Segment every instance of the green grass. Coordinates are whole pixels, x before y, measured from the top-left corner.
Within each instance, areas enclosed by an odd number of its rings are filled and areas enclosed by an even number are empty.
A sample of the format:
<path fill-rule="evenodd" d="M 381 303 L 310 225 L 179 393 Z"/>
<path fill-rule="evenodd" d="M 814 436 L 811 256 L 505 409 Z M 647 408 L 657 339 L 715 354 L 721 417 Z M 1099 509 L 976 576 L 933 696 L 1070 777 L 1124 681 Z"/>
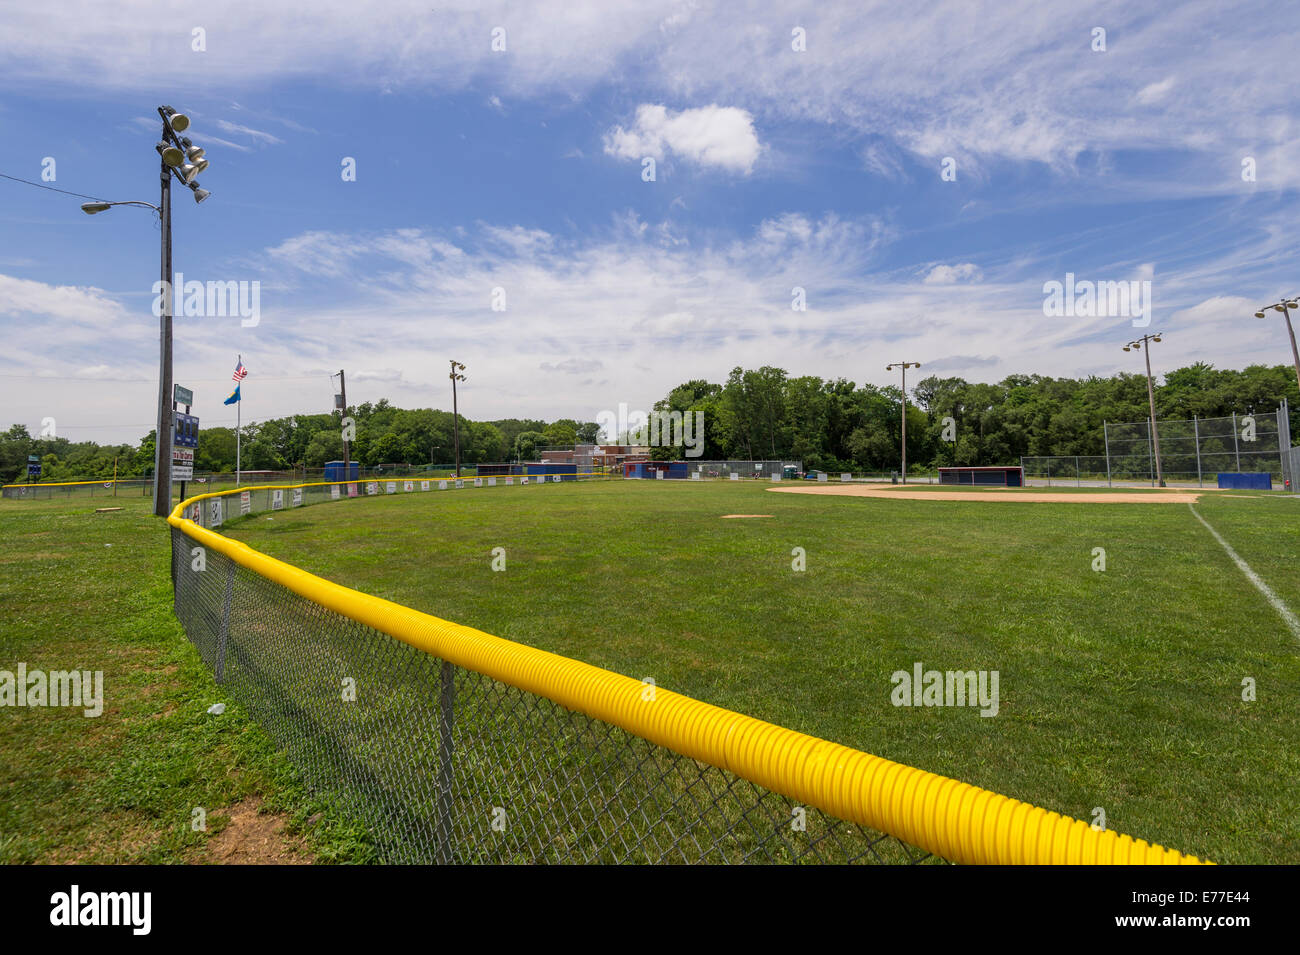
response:
<path fill-rule="evenodd" d="M 609 482 L 434 492 L 264 515 L 228 526 L 230 535 L 330 579 L 508 638 L 564 654 L 736 710 L 1090 820 L 1094 807 L 1104 807 L 1110 828 L 1221 862 L 1300 862 L 1300 828 L 1293 782 L 1299 775 L 1300 644 L 1185 505 L 1026 504 L 859 499 L 772 493 L 759 483 Z M 1292 608 L 1300 609 L 1300 502 L 1278 495 L 1204 496 L 1197 508 Z M 890 674 L 918 662 L 939 670 L 998 669 L 1001 713 L 985 719 L 974 709 L 893 707 Z M 507 549 L 507 572 L 489 569 L 494 546 Z M 1257 680 L 1258 701 L 1241 701 L 1242 678 Z M 790 569 L 795 546 L 806 549 L 807 571 Z M 1095 547 L 1106 549 L 1107 571 L 1091 571 Z M 720 520 L 727 513 L 770 514 L 770 519 Z"/>
<path fill-rule="evenodd" d="M 170 863 L 210 861 L 205 842 L 224 828 L 231 808 L 252 795 L 261 797 L 263 811 L 285 815 L 289 831 L 305 841 L 307 857 L 327 861 L 356 861 L 371 858 L 367 836 L 311 797 L 265 735 L 215 683 L 175 621 L 168 569 L 171 545 L 162 521 L 152 516 L 149 500 L 127 495 L 119 498 L 0 502 L 0 615 L 0 668 L 13 672 L 21 661 L 30 669 L 104 671 L 104 714 L 87 719 L 78 708 L 0 708 L 0 862 Z M 207 810 L 207 832 L 194 832 L 190 824 L 194 807 Z M 221 717 L 205 713 L 215 701 L 228 704 Z M 96 514 L 95 507 L 122 506 L 121 512 Z"/>

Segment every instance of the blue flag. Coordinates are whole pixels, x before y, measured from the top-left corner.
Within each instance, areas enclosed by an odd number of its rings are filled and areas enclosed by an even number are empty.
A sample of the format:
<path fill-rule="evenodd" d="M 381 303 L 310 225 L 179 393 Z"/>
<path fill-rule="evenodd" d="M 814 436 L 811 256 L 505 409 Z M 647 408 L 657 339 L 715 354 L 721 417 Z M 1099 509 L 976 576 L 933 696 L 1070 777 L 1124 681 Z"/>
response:
<path fill-rule="evenodd" d="M 240 387 L 238 384 L 234 391 L 223 403 L 227 405 L 236 403 L 240 401 Z"/>

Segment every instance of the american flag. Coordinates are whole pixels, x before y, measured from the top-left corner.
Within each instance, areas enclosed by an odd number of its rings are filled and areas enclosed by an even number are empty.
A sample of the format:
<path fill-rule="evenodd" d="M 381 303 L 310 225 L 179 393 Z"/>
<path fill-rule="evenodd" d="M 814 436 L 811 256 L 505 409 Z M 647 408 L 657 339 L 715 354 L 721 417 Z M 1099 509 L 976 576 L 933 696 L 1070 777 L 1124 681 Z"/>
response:
<path fill-rule="evenodd" d="M 239 382 L 247 375 L 247 371 L 241 360 L 239 361 L 232 377 L 232 381 Z"/>

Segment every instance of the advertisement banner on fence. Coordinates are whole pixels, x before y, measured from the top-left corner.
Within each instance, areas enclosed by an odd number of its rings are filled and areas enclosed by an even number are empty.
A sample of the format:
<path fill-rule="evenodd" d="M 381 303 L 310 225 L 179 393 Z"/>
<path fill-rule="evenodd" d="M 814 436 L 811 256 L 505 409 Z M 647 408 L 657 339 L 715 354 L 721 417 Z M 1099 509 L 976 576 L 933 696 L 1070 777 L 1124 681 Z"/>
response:
<path fill-rule="evenodd" d="M 366 493 L 369 495 L 373 495 L 378 494 L 378 482 L 367 482 L 366 487 Z"/>
<path fill-rule="evenodd" d="M 426 480 L 421 481 L 421 491 L 430 491 L 430 482 Z"/>
<path fill-rule="evenodd" d="M 506 476 L 505 481 L 505 485 L 513 485 L 514 481 L 513 480 L 513 476 Z"/>
<path fill-rule="evenodd" d="M 189 510 L 189 519 L 197 524 L 202 525 L 202 514 L 201 503 L 196 502 Z"/>
<path fill-rule="evenodd" d="M 491 487 L 496 486 L 496 477 L 489 477 L 487 480 L 487 484 Z"/>
<path fill-rule="evenodd" d="M 397 487 L 396 482 L 386 482 L 386 493 L 391 494 L 396 493 Z"/>
<path fill-rule="evenodd" d="M 240 515 L 248 515 L 251 511 L 251 496 L 249 491 L 242 491 L 240 495 Z"/>
<path fill-rule="evenodd" d="M 408 480 L 404 482 L 404 492 L 412 492 L 414 489 L 414 483 Z"/>
<path fill-rule="evenodd" d="M 730 480 L 735 481 L 739 481 L 739 474 L 734 472 L 729 475 Z"/>
<path fill-rule="evenodd" d="M 283 508 L 283 490 L 277 489 L 272 491 L 272 509 L 274 510 Z"/>
<path fill-rule="evenodd" d="M 353 498 L 358 496 L 358 485 L 355 483 L 349 483 L 347 486 L 348 497 Z"/>
<path fill-rule="evenodd" d="M 292 506 L 299 506 L 302 504 L 303 496 L 303 490 L 300 488 L 293 489 L 292 502 Z"/>
<path fill-rule="evenodd" d="M 478 477 L 474 478 L 474 487 L 483 487 L 483 479 Z"/>
<path fill-rule="evenodd" d="M 340 497 L 340 490 L 339 485 L 331 485 L 330 491 L 330 495 L 332 500 L 338 500 Z"/>
<path fill-rule="evenodd" d="M 459 489 L 465 487 L 464 481 L 458 478 L 455 482 L 455 487 Z"/>
<path fill-rule="evenodd" d="M 529 482 L 529 478 L 526 475 L 521 477 L 521 484 L 526 486 Z"/>
<path fill-rule="evenodd" d="M 215 498 L 210 500 L 210 527 L 219 527 L 223 522 L 223 500 L 220 498 Z"/>
<path fill-rule="evenodd" d="M 562 479 L 561 475 L 557 474 L 552 476 L 553 483 L 560 483 Z"/>
<path fill-rule="evenodd" d="M 440 480 L 438 483 L 438 490 L 446 490 L 448 486 L 446 480 Z"/>

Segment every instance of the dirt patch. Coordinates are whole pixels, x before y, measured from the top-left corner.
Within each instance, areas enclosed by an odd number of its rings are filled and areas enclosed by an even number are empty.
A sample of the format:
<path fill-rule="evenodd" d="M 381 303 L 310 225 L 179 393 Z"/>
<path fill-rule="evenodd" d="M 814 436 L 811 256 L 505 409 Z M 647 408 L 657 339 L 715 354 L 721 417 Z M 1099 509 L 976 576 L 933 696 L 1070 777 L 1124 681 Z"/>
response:
<path fill-rule="evenodd" d="M 225 828 L 208 841 L 208 849 L 213 861 L 222 864 L 309 864 L 311 860 L 305 854 L 300 840 L 285 833 L 285 820 L 282 816 L 260 813 L 261 797 L 250 797 L 237 804 L 229 810 L 230 818 Z"/>
<path fill-rule="evenodd" d="M 1150 492 L 1136 491 L 1062 493 L 1005 488 L 974 491 L 948 490 L 915 490 L 892 486 L 884 487 L 873 487 L 862 485 L 832 485 L 820 487 L 773 487 L 767 489 L 775 492 L 940 501 L 995 501 L 1013 503 L 1162 504 L 1183 503 L 1193 504 L 1198 501 L 1200 493 L 1184 491 Z"/>
<path fill-rule="evenodd" d="M 763 514 L 728 514 L 720 516 L 723 519 L 735 519 L 758 518 L 769 518 L 773 515 Z"/>

